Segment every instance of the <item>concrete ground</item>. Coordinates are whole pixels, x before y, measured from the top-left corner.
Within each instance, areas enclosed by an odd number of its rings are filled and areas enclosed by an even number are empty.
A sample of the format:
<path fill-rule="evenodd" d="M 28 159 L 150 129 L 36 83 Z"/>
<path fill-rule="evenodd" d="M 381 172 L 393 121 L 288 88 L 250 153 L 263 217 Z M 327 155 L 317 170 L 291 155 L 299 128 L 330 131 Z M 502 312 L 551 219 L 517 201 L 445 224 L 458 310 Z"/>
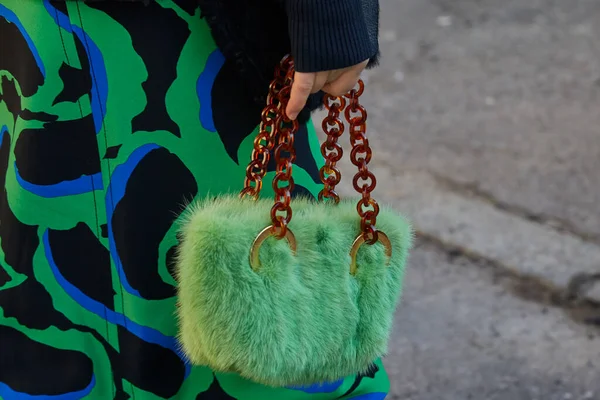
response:
<path fill-rule="evenodd" d="M 595 285 L 594 274 L 600 274 L 600 0 L 382 0 L 382 66 L 364 75 L 369 88 L 363 100 L 369 111 L 369 132 L 375 156 L 372 165 L 381 182 L 375 195 L 410 216 L 420 236 L 411 256 L 404 299 L 396 315 L 397 322 L 387 363 L 392 380 L 391 399 L 432 400 L 542 400 L 585 399 L 600 400 L 600 284 Z M 351 193 L 347 184 L 353 166 L 344 163 L 346 181 L 341 193 Z"/>

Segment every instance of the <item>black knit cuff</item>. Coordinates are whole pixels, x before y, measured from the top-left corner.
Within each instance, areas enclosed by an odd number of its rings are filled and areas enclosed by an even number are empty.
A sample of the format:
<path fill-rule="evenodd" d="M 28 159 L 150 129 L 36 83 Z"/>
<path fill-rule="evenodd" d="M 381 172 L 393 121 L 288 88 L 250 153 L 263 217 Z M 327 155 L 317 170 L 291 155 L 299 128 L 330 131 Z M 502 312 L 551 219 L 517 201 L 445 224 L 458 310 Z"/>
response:
<path fill-rule="evenodd" d="M 288 17 L 292 52 L 295 62 L 295 69 L 300 72 L 314 72 L 339 69 L 358 64 L 375 56 L 378 52 L 377 40 L 370 38 L 367 24 L 361 0 L 286 0 L 286 9 Z"/>

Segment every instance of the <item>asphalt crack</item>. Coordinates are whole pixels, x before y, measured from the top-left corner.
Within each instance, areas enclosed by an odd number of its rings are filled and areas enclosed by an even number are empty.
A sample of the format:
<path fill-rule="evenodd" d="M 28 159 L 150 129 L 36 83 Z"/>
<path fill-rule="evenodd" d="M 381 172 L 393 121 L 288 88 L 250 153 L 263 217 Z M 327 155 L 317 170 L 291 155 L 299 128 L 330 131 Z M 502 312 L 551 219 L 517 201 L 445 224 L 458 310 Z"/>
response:
<path fill-rule="evenodd" d="M 462 183 L 434 172 L 430 171 L 431 176 L 445 189 L 463 196 L 468 196 L 484 202 L 503 212 L 520 218 L 536 224 L 546 226 L 560 233 L 566 233 L 575 237 L 585 242 L 595 244 L 600 246 L 600 235 L 584 231 L 578 228 L 571 222 L 562 218 L 541 213 L 537 213 L 522 207 L 499 200 L 491 193 L 483 189 L 476 183 Z"/>
<path fill-rule="evenodd" d="M 417 230 L 417 238 L 418 242 L 429 244 L 444 252 L 453 263 L 458 259 L 463 258 L 474 264 L 487 269 L 493 274 L 494 282 L 501 285 L 514 295 L 523 300 L 536 303 L 546 307 L 561 309 L 575 322 L 600 327 L 600 301 L 586 296 L 592 287 L 600 282 L 600 273 L 594 274 L 580 274 L 574 275 L 566 286 L 562 287 L 542 277 L 536 275 L 523 273 L 517 269 L 463 247 L 447 242 L 436 236 Z"/>

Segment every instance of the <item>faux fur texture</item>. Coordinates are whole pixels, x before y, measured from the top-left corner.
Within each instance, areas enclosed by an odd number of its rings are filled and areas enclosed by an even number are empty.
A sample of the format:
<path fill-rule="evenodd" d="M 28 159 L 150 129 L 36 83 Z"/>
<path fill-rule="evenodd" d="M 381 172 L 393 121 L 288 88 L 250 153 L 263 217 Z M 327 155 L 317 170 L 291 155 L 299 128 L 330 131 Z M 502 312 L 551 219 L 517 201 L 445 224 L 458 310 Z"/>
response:
<path fill-rule="evenodd" d="M 179 339 L 185 353 L 193 364 L 208 366 L 219 372 L 235 372 L 253 381 L 272 386 L 300 385 L 333 381 L 365 370 L 386 352 L 394 312 L 401 290 L 405 266 L 412 239 L 410 224 L 394 211 L 382 207 L 377 226 L 388 235 L 393 245 L 393 253 L 389 267 L 381 244 L 363 246 L 357 257 L 358 269 L 356 276 L 350 275 L 350 247 L 360 231 L 355 202 L 342 202 L 338 205 L 319 203 L 305 199 L 293 200 L 294 217 L 289 227 L 297 237 L 298 246 L 295 256 L 285 240 L 267 239 L 260 252 L 261 268 L 256 273 L 249 264 L 250 248 L 257 234 L 270 223 L 269 214 L 272 200 L 241 200 L 236 197 L 226 197 L 196 202 L 188 207 L 183 219 L 177 266 L 178 294 Z"/>

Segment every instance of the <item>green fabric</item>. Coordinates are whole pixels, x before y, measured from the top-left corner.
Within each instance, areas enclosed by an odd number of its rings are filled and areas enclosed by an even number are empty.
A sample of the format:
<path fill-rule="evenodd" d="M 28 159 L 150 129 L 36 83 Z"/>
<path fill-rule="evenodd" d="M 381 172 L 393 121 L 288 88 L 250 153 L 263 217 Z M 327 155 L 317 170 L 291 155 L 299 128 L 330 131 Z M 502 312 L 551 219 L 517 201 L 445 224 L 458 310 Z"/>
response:
<path fill-rule="evenodd" d="M 178 282 L 180 338 L 184 351 L 194 364 L 209 366 L 216 371 L 235 372 L 251 380 L 273 386 L 281 386 L 333 381 L 345 376 L 366 371 L 374 361 L 385 354 L 395 307 L 400 294 L 405 265 L 412 237 L 410 224 L 393 210 L 382 208 L 377 227 L 388 235 L 393 245 L 393 251 L 389 266 L 381 242 L 373 246 L 363 245 L 357 256 L 358 271 L 354 277 L 350 273 L 350 247 L 361 231 L 355 202 L 344 201 L 337 205 L 296 198 L 292 203 L 294 215 L 289 227 L 297 238 L 297 254 L 293 253 L 285 240 L 267 239 L 260 252 L 261 266 L 256 273 L 250 266 L 249 253 L 253 242 L 259 232 L 269 224 L 269 212 L 273 200 L 240 200 L 236 196 L 202 200 L 190 206 L 183 220 L 176 273 Z"/>
<path fill-rule="evenodd" d="M 177 340 L 175 281 L 171 271 L 178 240 L 174 223 L 184 204 L 195 197 L 239 192 L 250 156 L 260 114 L 243 101 L 244 87 L 215 44 L 195 0 L 159 0 L 143 3 L 23 0 L 0 0 L 0 225 L 0 399 L 173 400 L 282 400 L 383 399 L 391 384 L 379 359 L 374 373 L 348 376 L 332 384 L 289 388 L 271 388 L 230 373 L 220 373 L 201 366 L 190 366 L 182 355 Z M 309 123 L 296 137 L 297 156 L 294 168 L 297 193 L 317 194 L 321 188 L 318 172 L 322 162 L 317 134 Z M 264 197 L 274 196 L 270 185 L 265 185 Z"/>

